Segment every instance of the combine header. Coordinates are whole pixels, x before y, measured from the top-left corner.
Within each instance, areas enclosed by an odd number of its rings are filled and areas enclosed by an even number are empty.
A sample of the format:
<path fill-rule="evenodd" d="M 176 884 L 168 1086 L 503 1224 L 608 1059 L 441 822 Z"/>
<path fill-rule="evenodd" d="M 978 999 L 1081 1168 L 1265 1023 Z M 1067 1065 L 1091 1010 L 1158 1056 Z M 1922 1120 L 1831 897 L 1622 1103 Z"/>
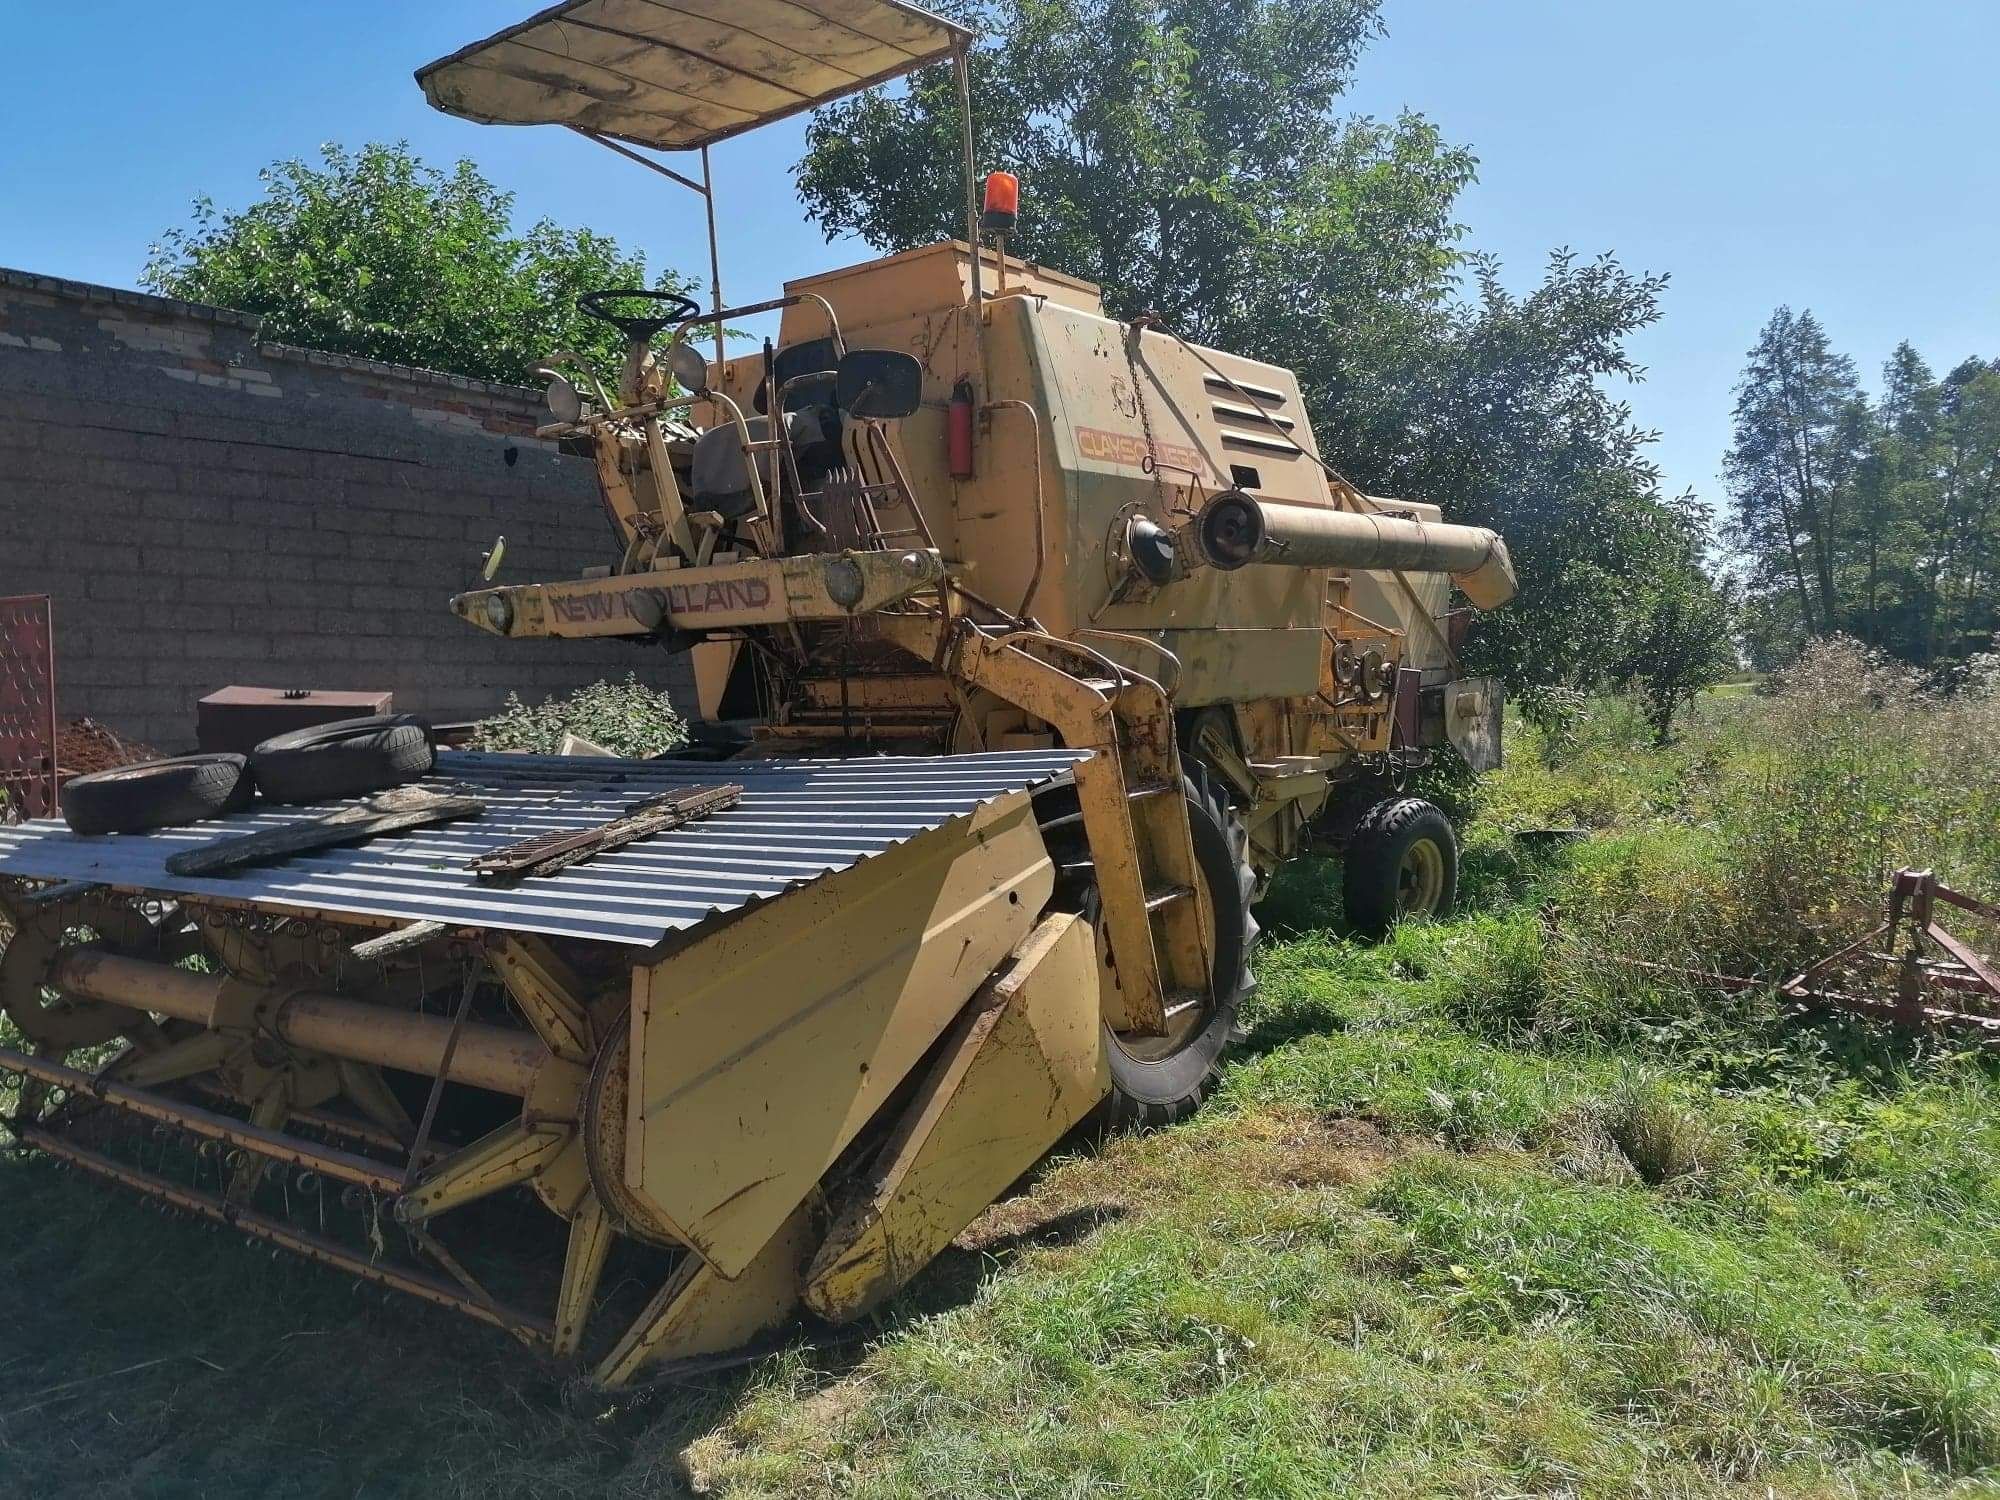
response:
<path fill-rule="evenodd" d="M 729 307 L 664 293 L 609 288 L 583 300 L 628 343 L 613 378 L 551 353 L 547 436 L 595 464 L 612 541 L 605 564 L 581 578 L 480 588 L 450 601 L 467 624 L 511 639 L 618 636 L 692 654 L 700 699 L 695 753 L 650 762 L 441 753 L 397 777 L 402 790 L 343 797 L 298 747 L 229 770 L 207 816 L 104 813 L 0 830 L 0 896 L 13 931 L 0 960 L 0 1003 L 20 1040 L 0 1060 L 20 1081 L 12 1129 L 26 1145 L 360 1277 L 462 1310 L 614 1386 L 653 1366 L 738 1346 L 805 1309 L 838 1322 L 876 1307 L 1079 1123 L 1161 1125 L 1192 1111 L 1211 1085 L 1251 982 L 1255 892 L 1318 831 L 1344 853 L 1348 917 L 1363 930 L 1450 905 L 1457 843 L 1441 812 L 1397 788 L 1447 745 L 1483 770 L 1499 757 L 1500 685 L 1459 672 L 1466 608 L 1504 604 L 1514 585 L 1502 540 L 1417 503 L 1367 497 L 1320 457 L 1292 374 L 1105 315 L 1095 287 L 1004 255 L 1019 185 L 997 173 L 977 202 L 964 30 L 892 0 L 763 0 L 754 7 L 571 0 L 418 73 L 438 108 L 487 123 L 559 123 L 697 192 L 715 225 L 712 143 L 935 62 L 956 68 L 966 115 L 966 237 L 789 284 L 780 296 Z M 722 329 L 775 313 L 762 351 L 728 359 Z M 183 1145 L 126 1150 L 122 1120 Z M 537 1271 L 537 1228 L 561 1227 L 565 1247 Z M 629 1307 L 605 1288 L 650 1276 L 656 1292 Z M 699 151 L 696 177 L 645 151 Z"/>

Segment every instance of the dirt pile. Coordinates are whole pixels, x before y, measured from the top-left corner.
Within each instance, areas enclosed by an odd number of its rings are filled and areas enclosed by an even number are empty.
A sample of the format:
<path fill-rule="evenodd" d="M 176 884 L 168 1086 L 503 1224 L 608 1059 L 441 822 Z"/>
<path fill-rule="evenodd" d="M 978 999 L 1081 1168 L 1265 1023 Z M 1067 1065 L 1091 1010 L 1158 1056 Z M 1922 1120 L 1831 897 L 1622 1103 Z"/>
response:
<path fill-rule="evenodd" d="M 159 752 L 144 744 L 126 739 L 88 717 L 67 721 L 59 727 L 57 735 L 57 762 L 62 779 L 160 758 Z"/>

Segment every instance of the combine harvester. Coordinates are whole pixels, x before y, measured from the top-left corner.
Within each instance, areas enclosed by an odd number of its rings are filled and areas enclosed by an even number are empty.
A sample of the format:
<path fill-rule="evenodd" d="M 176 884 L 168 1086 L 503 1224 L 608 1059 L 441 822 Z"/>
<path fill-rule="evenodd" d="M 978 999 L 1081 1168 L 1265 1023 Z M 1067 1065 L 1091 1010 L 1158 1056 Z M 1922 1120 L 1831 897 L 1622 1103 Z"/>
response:
<path fill-rule="evenodd" d="M 51 821 L 0 830 L 0 895 L 14 931 L 0 962 L 0 1004 L 24 1043 L 0 1054 L 21 1085 L 12 1130 L 29 1147 L 353 1275 L 462 1310 L 607 1384 L 753 1341 L 805 1309 L 838 1323 L 878 1306 L 1080 1122 L 1151 1126 L 1184 1117 L 1209 1090 L 1251 980 L 1255 893 L 1319 829 L 1343 848 L 1349 916 L 1364 929 L 1450 904 L 1457 843 L 1440 811 L 1395 789 L 1445 745 L 1482 770 L 1499 759 L 1500 686 L 1457 670 L 1466 609 L 1504 604 L 1515 586 L 1502 540 L 1417 504 L 1366 497 L 1320 458 L 1291 373 L 1106 316 L 1093 286 L 1005 255 L 1018 186 L 998 173 L 975 195 L 965 30 L 892 0 L 760 0 L 753 6 L 570 0 L 418 73 L 436 107 L 480 122 L 564 125 L 699 194 L 715 244 L 711 144 L 937 62 L 955 67 L 966 114 L 966 237 L 788 284 L 782 297 L 733 307 L 675 296 L 610 289 L 584 301 L 629 341 L 613 381 L 551 355 L 549 437 L 594 460 L 615 545 L 589 577 L 463 593 L 450 606 L 469 625 L 512 639 L 622 636 L 693 654 L 701 720 L 693 753 L 654 761 L 437 753 L 386 798 L 218 795 L 195 813 L 131 806 L 152 773 L 127 773 L 125 833 L 82 835 Z M 760 352 L 725 358 L 722 329 L 773 312 L 780 331 Z M 699 152 L 699 177 L 667 168 L 644 150 Z M 648 1275 L 650 1300 L 614 1294 Z"/>

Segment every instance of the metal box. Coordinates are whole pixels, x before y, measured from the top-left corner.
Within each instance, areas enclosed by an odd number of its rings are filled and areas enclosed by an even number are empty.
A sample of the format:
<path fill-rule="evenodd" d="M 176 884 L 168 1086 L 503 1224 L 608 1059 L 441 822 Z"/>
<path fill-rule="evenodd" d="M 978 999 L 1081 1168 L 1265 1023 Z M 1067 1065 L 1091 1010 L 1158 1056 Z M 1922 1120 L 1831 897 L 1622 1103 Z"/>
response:
<path fill-rule="evenodd" d="M 335 721 L 392 713 L 392 692 L 315 690 L 228 686 L 198 700 L 197 737 L 201 751 L 246 753 L 260 742 L 278 734 Z"/>

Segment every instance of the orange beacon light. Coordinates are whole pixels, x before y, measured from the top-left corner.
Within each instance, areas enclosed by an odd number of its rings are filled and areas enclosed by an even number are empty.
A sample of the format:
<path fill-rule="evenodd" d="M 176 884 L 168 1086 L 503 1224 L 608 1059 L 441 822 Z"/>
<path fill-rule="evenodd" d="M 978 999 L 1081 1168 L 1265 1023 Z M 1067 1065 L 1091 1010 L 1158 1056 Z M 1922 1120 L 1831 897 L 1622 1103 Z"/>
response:
<path fill-rule="evenodd" d="M 980 226 L 983 232 L 1005 234 L 1014 228 L 1018 216 L 1019 186 L 1018 179 L 1014 174 L 1004 171 L 993 171 L 985 179 Z"/>

